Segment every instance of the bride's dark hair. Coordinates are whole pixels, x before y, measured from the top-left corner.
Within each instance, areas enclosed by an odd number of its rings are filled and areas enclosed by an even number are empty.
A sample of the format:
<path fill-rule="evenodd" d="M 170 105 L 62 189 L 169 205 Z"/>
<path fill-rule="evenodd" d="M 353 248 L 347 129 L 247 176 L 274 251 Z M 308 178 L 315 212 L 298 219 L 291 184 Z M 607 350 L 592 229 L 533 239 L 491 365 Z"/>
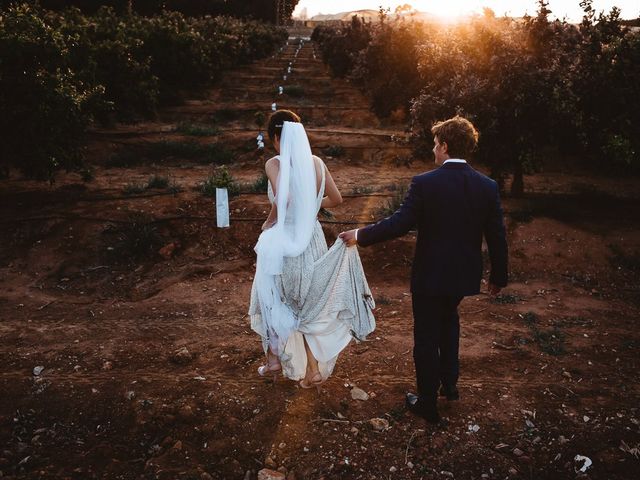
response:
<path fill-rule="evenodd" d="M 272 142 L 276 136 L 281 137 L 282 130 L 284 122 L 287 121 L 299 123 L 301 122 L 301 118 L 295 113 L 289 110 L 278 110 L 270 115 L 268 126 L 268 136 Z"/>

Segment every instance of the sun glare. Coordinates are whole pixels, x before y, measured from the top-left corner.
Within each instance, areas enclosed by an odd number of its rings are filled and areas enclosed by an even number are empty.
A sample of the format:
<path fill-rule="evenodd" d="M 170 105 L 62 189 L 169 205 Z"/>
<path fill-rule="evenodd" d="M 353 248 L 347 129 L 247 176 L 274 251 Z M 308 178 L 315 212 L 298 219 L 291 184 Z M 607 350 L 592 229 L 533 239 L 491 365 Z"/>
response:
<path fill-rule="evenodd" d="M 418 1 L 409 2 L 413 7 L 419 11 L 428 11 L 447 21 L 454 21 L 464 16 L 471 15 L 475 11 L 472 5 L 476 2 L 472 2 L 461 0 L 449 0 L 438 2 L 437 3 L 429 0 L 416 0 Z"/>
<path fill-rule="evenodd" d="M 480 5 L 477 4 L 478 2 L 466 0 L 448 0 L 436 3 L 430 0 L 417 0 L 410 3 L 417 11 L 429 12 L 439 17 L 444 20 L 450 21 L 454 21 L 472 14 L 477 13 L 481 10 Z"/>

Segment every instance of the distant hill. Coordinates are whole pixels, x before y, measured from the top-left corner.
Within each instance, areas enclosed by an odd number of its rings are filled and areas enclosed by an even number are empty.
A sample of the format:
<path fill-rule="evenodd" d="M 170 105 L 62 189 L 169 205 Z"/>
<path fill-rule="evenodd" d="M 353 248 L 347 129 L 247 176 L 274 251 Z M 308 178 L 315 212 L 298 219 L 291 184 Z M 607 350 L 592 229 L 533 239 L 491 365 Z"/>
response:
<path fill-rule="evenodd" d="M 354 15 L 364 19 L 367 22 L 375 22 L 379 21 L 379 10 L 374 10 L 367 9 L 363 10 L 348 11 L 332 14 L 318 14 L 309 19 L 311 22 L 333 22 L 338 21 L 349 22 Z M 435 20 L 439 18 L 435 15 L 424 12 L 417 12 L 413 13 L 394 14 L 392 13 L 387 16 L 390 20 L 394 20 L 398 18 L 404 18 L 408 20 L 422 21 Z"/>

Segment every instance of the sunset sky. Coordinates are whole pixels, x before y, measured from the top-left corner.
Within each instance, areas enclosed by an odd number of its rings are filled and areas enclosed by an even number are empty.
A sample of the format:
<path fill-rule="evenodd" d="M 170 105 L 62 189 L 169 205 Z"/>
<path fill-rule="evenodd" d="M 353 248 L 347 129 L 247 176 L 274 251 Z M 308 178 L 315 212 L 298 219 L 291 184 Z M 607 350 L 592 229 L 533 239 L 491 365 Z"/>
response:
<path fill-rule="evenodd" d="M 533 14 L 538 6 L 534 0 L 442 0 L 438 1 L 430 0 L 399 1 L 377 0 L 300 0 L 293 15 L 296 15 L 306 6 L 309 17 L 321 13 L 336 13 L 353 10 L 366 9 L 377 9 L 380 5 L 391 7 L 392 11 L 398 5 L 408 3 L 420 11 L 432 13 L 447 17 L 472 13 L 480 13 L 485 6 L 494 10 L 497 15 L 521 16 L 526 13 Z M 549 6 L 553 17 L 561 18 L 565 17 L 570 21 L 579 21 L 582 17 L 582 11 L 579 5 L 579 0 L 549 0 Z M 612 6 L 617 6 L 621 9 L 623 18 L 635 18 L 640 16 L 640 2 L 636 0 L 595 0 L 593 4 L 596 11 L 604 10 L 608 12 Z"/>

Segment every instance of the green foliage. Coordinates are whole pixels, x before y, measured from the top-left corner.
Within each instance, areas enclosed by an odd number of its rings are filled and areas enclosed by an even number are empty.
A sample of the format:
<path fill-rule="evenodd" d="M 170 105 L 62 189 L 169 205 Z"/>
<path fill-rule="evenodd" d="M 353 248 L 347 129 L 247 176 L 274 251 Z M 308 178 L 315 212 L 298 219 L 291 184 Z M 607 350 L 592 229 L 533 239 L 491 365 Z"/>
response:
<path fill-rule="evenodd" d="M 108 249 L 111 259 L 116 262 L 123 262 L 152 257 L 162 244 L 162 239 L 155 226 L 151 217 L 146 214 L 140 213 L 136 213 L 130 215 L 126 223 L 118 226 L 109 228 L 105 233 L 115 237 L 114 241 Z"/>
<path fill-rule="evenodd" d="M 640 252 L 630 253 L 625 252 L 619 245 L 614 244 L 610 244 L 609 247 L 612 253 L 612 257 L 610 259 L 611 264 L 619 269 L 623 269 L 640 275 Z"/>
<path fill-rule="evenodd" d="M 495 179 L 513 173 L 512 194 L 522 194 L 524 173 L 535 173 L 545 157 L 571 154 L 595 166 L 603 164 L 625 172 L 637 171 L 640 166 L 640 124 L 637 113 L 640 109 L 640 32 L 628 30 L 620 19 L 618 9 L 596 15 L 589 0 L 580 3 L 586 13 L 579 27 L 560 20 L 550 21 L 546 0 L 539 0 L 537 14 L 521 21 L 506 17 L 498 18 L 487 10 L 484 16 L 454 25 L 392 21 L 368 24 L 355 21 L 349 26 L 320 26 L 314 31 L 313 38 L 319 45 L 323 58 L 335 75 L 351 77 L 370 96 L 372 109 L 383 118 L 399 108 L 409 109 L 415 155 L 425 156 L 434 147 L 430 128 L 434 122 L 462 114 L 469 118 L 480 130 L 480 141 L 475 157 L 490 166 Z"/>
<path fill-rule="evenodd" d="M 201 190 L 204 196 L 215 197 L 216 193 L 216 188 L 227 188 L 229 197 L 237 195 L 240 193 L 240 187 L 238 183 L 226 167 L 220 167 L 214 174 L 210 176 L 203 182 Z"/>
<path fill-rule="evenodd" d="M 211 121 L 215 123 L 224 122 L 234 121 L 239 119 L 240 115 L 237 109 L 228 108 L 224 108 L 214 112 L 211 116 Z"/>
<path fill-rule="evenodd" d="M 509 294 L 500 294 L 491 299 L 491 303 L 498 304 L 516 304 L 519 299 L 520 298 L 515 295 Z"/>
<path fill-rule="evenodd" d="M 322 151 L 323 154 L 330 157 L 340 157 L 344 155 L 345 153 L 345 148 L 339 145 L 330 145 L 325 148 Z"/>
<path fill-rule="evenodd" d="M 228 148 L 221 144 L 214 143 L 210 144 L 200 143 L 193 141 L 163 141 L 152 143 L 147 147 L 147 156 L 154 161 L 159 161 L 170 157 L 194 160 L 203 163 L 212 163 L 218 165 L 232 162 L 233 154 Z"/>
<path fill-rule="evenodd" d="M 546 330 L 541 329 L 538 325 L 539 319 L 537 315 L 533 312 L 528 312 L 520 315 L 531 332 L 534 340 L 539 346 L 542 351 L 548 354 L 556 356 L 565 353 L 564 341 L 565 337 L 563 333 L 556 327 Z"/>
<path fill-rule="evenodd" d="M 371 38 L 371 27 L 366 25 L 356 16 L 354 16 L 350 25 L 346 27 L 335 27 L 320 25 L 314 29 L 311 39 L 319 44 L 322 56 L 324 62 L 328 64 L 333 74 L 338 77 L 345 77 L 350 73 L 354 66 L 357 53 L 366 48 Z"/>
<path fill-rule="evenodd" d="M 364 195 L 368 194 L 373 193 L 374 190 L 373 187 L 367 186 L 355 186 L 354 188 L 353 186 L 351 193 L 355 195 Z"/>
<path fill-rule="evenodd" d="M 265 124 L 266 120 L 266 117 L 263 111 L 256 111 L 254 115 L 254 122 L 257 127 L 261 129 Z"/>
<path fill-rule="evenodd" d="M 142 193 L 146 190 L 146 185 L 142 183 L 133 181 L 135 182 L 130 182 L 126 184 L 123 190 L 123 191 L 126 195 L 130 195 Z"/>
<path fill-rule="evenodd" d="M 304 96 L 305 92 L 304 87 L 300 85 L 296 84 L 291 84 L 293 85 L 288 85 L 284 87 L 284 94 L 285 94 L 292 97 L 300 97 Z"/>
<path fill-rule="evenodd" d="M 139 156 L 135 152 L 130 149 L 126 148 L 122 148 L 109 155 L 104 165 L 108 168 L 118 168 L 129 167 L 137 164 L 139 160 Z"/>
<path fill-rule="evenodd" d="M 175 131 L 181 134 L 191 136 L 211 136 L 218 135 L 220 131 L 217 127 L 211 125 L 201 124 L 189 122 L 180 122 L 176 127 Z"/>
<path fill-rule="evenodd" d="M 251 18 L 274 23 L 286 23 L 291 17 L 293 11 L 298 3 L 298 0 L 290 0 L 286 2 L 278 0 L 244 0 L 240 1 L 218 0 L 98 0 L 91 1 L 82 0 L 39 0 L 43 7 L 53 9 L 60 9 L 70 5 L 77 6 L 87 13 L 95 13 L 96 9 L 102 5 L 108 5 L 115 9 L 120 14 L 134 12 L 144 15 L 152 15 L 161 13 L 165 10 L 180 12 L 189 16 L 199 16 L 209 15 L 213 16 L 228 15 L 239 18 Z M 3 4 L 10 3 L 12 0 L 0 0 L 0 8 Z"/>
<path fill-rule="evenodd" d="M 261 173 L 263 174 L 257 178 L 253 183 L 248 186 L 248 191 L 255 193 L 267 193 L 268 187 L 268 178 L 265 173 Z"/>
<path fill-rule="evenodd" d="M 151 18 L 133 14 L 119 15 L 113 8 L 103 7 L 87 16 L 75 7 L 58 14 L 26 3 L 7 7 L 0 16 L 0 169 L 5 175 L 12 167 L 31 177 L 50 179 L 58 168 L 79 169 L 82 164 L 81 143 L 85 129 L 93 121 L 109 124 L 115 120 L 133 121 L 154 116 L 159 105 L 180 100 L 184 94 L 203 89 L 231 66 L 270 55 L 288 37 L 285 30 L 253 21 L 243 21 L 226 17 L 186 17 L 178 12 L 164 11 Z M 211 159 L 218 164 L 230 156 L 217 148 Z M 131 158 L 112 158 L 112 165 Z"/>
<path fill-rule="evenodd" d="M 94 180 L 95 178 L 95 170 L 92 166 L 88 165 L 85 165 L 81 167 L 79 171 L 81 178 L 83 182 L 90 182 Z"/>
<path fill-rule="evenodd" d="M 146 189 L 167 189 L 170 184 L 169 178 L 167 177 L 154 174 L 149 179 L 146 185 Z"/>
<path fill-rule="evenodd" d="M 0 16 L 0 121 L 0 165 L 4 171 L 11 167 L 19 169 L 25 176 L 52 180 L 54 171 L 59 168 L 76 169 L 81 167 L 80 142 L 89 118 L 88 110 L 95 96 L 102 94 L 98 86 L 85 86 L 74 72 L 64 68 L 66 49 L 64 36 L 45 22 L 38 10 L 25 4 L 10 8 Z"/>
<path fill-rule="evenodd" d="M 404 184 L 402 185 L 393 185 L 393 193 L 392 195 L 381 208 L 379 213 L 383 216 L 390 216 L 399 209 L 403 202 L 406 196 L 408 189 Z"/>

